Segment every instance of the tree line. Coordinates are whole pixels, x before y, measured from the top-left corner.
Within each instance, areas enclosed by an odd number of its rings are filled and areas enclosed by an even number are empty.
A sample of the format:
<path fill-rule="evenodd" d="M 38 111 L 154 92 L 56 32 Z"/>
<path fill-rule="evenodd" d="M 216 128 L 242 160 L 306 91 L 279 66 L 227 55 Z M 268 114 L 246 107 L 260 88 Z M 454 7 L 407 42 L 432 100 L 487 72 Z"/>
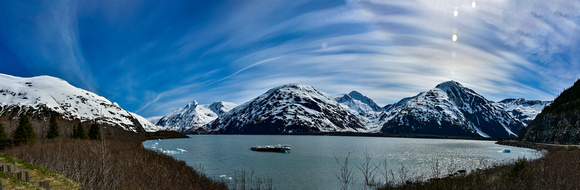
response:
<path fill-rule="evenodd" d="M 27 145 L 28 144 L 33 145 L 36 143 L 37 137 L 28 115 L 22 114 L 19 119 L 19 123 L 12 135 L 12 139 L 9 138 L 5 130 L 4 126 L 0 123 L 0 150 L 4 150 L 13 146 Z M 81 139 L 102 140 L 102 136 L 100 130 L 100 125 L 95 122 L 91 124 L 88 135 L 84 130 L 81 122 L 75 127 L 73 127 L 73 132 L 71 138 Z M 45 138 L 50 139 L 57 139 L 61 136 L 59 127 L 57 119 L 59 114 L 53 112 L 50 117 L 49 128 Z"/>

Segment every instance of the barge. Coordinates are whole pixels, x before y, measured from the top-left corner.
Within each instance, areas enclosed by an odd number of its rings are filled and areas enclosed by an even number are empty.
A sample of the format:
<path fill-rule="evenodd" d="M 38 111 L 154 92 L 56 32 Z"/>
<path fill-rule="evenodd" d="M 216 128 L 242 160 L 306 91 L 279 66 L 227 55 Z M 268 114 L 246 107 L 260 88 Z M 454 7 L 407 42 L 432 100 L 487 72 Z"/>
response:
<path fill-rule="evenodd" d="M 254 151 L 258 151 L 275 152 L 279 152 L 286 153 L 290 151 L 291 149 L 291 145 L 283 145 L 277 144 L 279 145 L 260 145 L 251 147 L 250 149 Z"/>

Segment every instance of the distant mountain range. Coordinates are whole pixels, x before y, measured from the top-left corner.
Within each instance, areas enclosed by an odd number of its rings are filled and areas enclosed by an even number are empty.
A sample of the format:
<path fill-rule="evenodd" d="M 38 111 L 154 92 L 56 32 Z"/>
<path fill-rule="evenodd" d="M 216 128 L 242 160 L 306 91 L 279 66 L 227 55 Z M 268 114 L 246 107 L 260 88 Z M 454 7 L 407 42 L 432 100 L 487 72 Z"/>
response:
<path fill-rule="evenodd" d="M 232 109 L 237 106 L 233 103 L 225 102 L 216 102 L 209 105 L 199 105 L 195 100 L 184 107 L 177 109 L 173 111 L 169 114 L 165 116 L 160 118 L 155 124 L 164 128 L 164 129 L 176 131 L 183 133 L 195 133 L 206 132 L 208 131 L 205 125 L 216 119 L 220 116 L 226 113 Z"/>
<path fill-rule="evenodd" d="M 541 112 L 543 108 L 551 104 L 553 102 L 551 101 L 527 100 L 521 98 L 517 99 L 510 98 L 502 100 L 496 103 L 496 105 L 503 109 L 513 116 L 527 125 L 531 123 L 534 118 Z"/>
<path fill-rule="evenodd" d="M 463 137 L 516 137 L 520 130 L 532 120 L 551 101 L 529 101 L 522 99 L 506 99 L 496 103 L 488 100 L 474 91 L 454 81 L 449 81 L 440 84 L 428 91 L 420 93 L 413 97 L 405 98 L 398 102 L 381 107 L 370 98 L 356 91 L 341 95 L 330 96 L 312 87 L 298 84 L 290 84 L 277 87 L 242 105 L 235 107 L 230 103 L 219 113 L 209 109 L 210 105 L 198 105 L 194 102 L 175 110 L 170 114 L 161 118 L 156 124 L 167 129 L 188 133 L 264 134 L 278 134 L 334 132 L 377 133 L 401 135 L 429 135 Z"/>
<path fill-rule="evenodd" d="M 302 134 L 326 132 L 377 133 L 399 135 L 428 135 L 462 137 L 514 137 L 528 124 L 537 126 L 530 122 L 552 101 L 530 101 L 522 99 L 507 99 L 497 102 L 490 101 L 474 91 L 454 81 L 443 82 L 432 89 L 412 97 L 405 98 L 396 103 L 381 107 L 370 98 L 356 91 L 345 94 L 330 96 L 310 86 L 295 84 L 288 84 L 271 89 L 258 97 L 239 106 L 229 102 L 217 102 L 201 106 L 195 101 L 175 110 L 166 116 L 154 118 L 156 125 L 141 116 L 127 111 L 103 97 L 82 89 L 74 87 L 64 80 L 47 76 L 24 78 L 0 74 L 0 115 L 7 113 L 14 115 L 22 113 L 39 114 L 49 112 L 58 112 L 64 120 L 96 121 L 118 127 L 128 131 L 136 132 L 170 130 L 188 134 L 195 133 L 254 134 L 287 134 L 298 133 Z"/>
<path fill-rule="evenodd" d="M 4 74 L 0 74 L 0 116 L 9 113 L 16 115 L 25 112 L 33 115 L 53 111 L 59 113 L 64 119 L 71 120 L 77 119 L 81 121 L 96 121 L 114 126 L 117 126 L 125 130 L 135 132 L 156 131 L 161 129 L 144 118 L 138 115 L 122 109 L 118 104 L 110 102 L 108 99 L 88 91 L 73 86 L 64 80 L 48 76 L 41 76 L 29 78 L 16 77 Z"/>

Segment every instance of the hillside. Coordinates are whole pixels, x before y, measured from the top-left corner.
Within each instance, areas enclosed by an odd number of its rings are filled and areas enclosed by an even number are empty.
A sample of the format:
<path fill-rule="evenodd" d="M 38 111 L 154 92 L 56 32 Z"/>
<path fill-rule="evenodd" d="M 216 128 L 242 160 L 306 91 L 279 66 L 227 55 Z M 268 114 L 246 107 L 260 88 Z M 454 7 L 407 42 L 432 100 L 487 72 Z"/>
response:
<path fill-rule="evenodd" d="M 17 180 L 13 174 L 0 173 L 0 178 L 2 178 L 2 185 L 4 189 L 44 189 L 48 188 L 68 190 L 81 189 L 81 184 L 78 182 L 71 179 L 67 178 L 60 174 L 54 172 L 44 167 L 33 165 L 27 162 L 0 153 L 0 165 L 10 165 L 12 172 L 14 173 L 22 171 L 28 171 L 30 176 L 29 182 Z"/>
<path fill-rule="evenodd" d="M 576 144 L 580 143 L 580 80 L 577 80 L 573 86 L 563 91 L 553 102 L 550 106 L 545 107 L 541 113 L 527 126 L 526 130 L 522 130 L 520 134 L 520 139 L 523 140 L 533 142 L 569 144 Z"/>
<path fill-rule="evenodd" d="M 7 114 L 13 117 L 17 116 L 21 113 L 26 113 L 32 116 L 45 115 L 50 112 L 55 112 L 59 114 L 62 119 L 71 120 L 79 120 L 83 122 L 93 121 L 97 121 L 102 124 L 118 127 L 128 131 L 136 132 L 150 132 L 159 130 L 159 128 L 144 118 L 138 115 L 125 110 L 118 105 L 99 95 L 73 86 L 64 80 L 48 76 L 41 76 L 28 78 L 24 78 L 0 74 L 0 116 Z"/>

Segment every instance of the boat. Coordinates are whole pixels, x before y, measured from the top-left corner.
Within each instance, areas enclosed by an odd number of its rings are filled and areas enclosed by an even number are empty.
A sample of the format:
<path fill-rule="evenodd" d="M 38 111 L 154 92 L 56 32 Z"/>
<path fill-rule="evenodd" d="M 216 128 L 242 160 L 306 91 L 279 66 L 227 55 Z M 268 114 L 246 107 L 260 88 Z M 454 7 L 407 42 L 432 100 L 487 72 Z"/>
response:
<path fill-rule="evenodd" d="M 279 145 L 260 145 L 251 147 L 250 149 L 254 151 L 258 151 L 275 152 L 279 152 L 286 153 L 290 151 L 291 149 L 291 145 L 283 145 L 277 144 Z"/>
<path fill-rule="evenodd" d="M 501 151 L 503 153 L 510 153 L 511 151 L 512 150 L 506 148 Z"/>

